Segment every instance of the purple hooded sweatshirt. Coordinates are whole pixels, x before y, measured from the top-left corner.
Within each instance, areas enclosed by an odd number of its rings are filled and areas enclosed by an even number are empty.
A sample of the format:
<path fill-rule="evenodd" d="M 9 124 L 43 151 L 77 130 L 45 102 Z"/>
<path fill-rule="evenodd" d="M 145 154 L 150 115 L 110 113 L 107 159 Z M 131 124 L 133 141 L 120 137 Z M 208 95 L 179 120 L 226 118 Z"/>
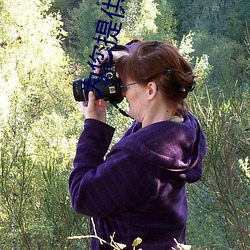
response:
<path fill-rule="evenodd" d="M 176 247 L 175 239 L 180 243 L 185 243 L 185 233 L 188 210 L 185 189 L 185 182 L 194 182 L 200 179 L 202 175 L 202 161 L 206 151 L 206 141 L 197 121 L 191 114 L 187 112 L 182 123 L 168 120 L 152 124 L 142 128 L 141 123 L 135 122 L 105 158 L 106 153 L 108 149 L 114 132 L 113 128 L 106 124 L 96 120 L 90 119 L 85 120 L 84 129 L 79 139 L 74 164 L 74 168 L 69 177 L 69 187 L 73 208 L 77 213 L 90 216 L 94 218 L 97 235 L 110 243 L 110 238 L 115 232 L 114 241 L 127 245 L 126 249 L 132 249 L 132 243 L 136 237 L 142 238 L 142 242 L 139 246 L 144 250 L 167 250 Z M 97 239 L 91 239 L 91 250 L 109 250 L 114 249 L 106 244 L 101 245 Z"/>

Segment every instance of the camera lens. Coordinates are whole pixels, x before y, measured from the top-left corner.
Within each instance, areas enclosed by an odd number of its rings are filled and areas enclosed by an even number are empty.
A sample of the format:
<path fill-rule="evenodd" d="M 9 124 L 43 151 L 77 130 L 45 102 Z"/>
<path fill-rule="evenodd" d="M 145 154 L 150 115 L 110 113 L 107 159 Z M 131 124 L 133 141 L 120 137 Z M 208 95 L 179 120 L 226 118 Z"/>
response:
<path fill-rule="evenodd" d="M 84 96 L 84 91 L 81 89 L 85 86 L 83 86 L 84 79 L 76 79 L 78 80 L 74 80 L 73 83 L 73 94 L 76 101 L 86 101 L 85 94 Z"/>

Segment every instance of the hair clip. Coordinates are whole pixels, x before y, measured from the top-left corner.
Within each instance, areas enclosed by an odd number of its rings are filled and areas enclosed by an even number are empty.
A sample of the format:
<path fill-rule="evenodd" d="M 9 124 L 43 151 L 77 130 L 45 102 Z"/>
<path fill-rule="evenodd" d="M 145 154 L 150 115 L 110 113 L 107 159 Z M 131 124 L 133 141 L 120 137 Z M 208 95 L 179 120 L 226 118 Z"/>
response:
<path fill-rule="evenodd" d="M 182 85 L 179 89 L 179 91 L 185 93 L 187 91 Z"/>
<path fill-rule="evenodd" d="M 171 67 L 167 67 L 165 70 L 165 73 L 169 75 L 172 75 L 173 73 L 173 69 Z"/>
<path fill-rule="evenodd" d="M 191 92 L 195 89 L 196 85 L 196 81 L 194 79 L 193 81 L 193 85 L 191 87 L 187 88 L 184 88 L 182 85 L 179 89 L 179 91 L 184 93 L 187 92 Z"/>
<path fill-rule="evenodd" d="M 159 42 L 158 41 L 154 41 L 154 42 L 153 46 L 155 47 L 159 45 Z"/>

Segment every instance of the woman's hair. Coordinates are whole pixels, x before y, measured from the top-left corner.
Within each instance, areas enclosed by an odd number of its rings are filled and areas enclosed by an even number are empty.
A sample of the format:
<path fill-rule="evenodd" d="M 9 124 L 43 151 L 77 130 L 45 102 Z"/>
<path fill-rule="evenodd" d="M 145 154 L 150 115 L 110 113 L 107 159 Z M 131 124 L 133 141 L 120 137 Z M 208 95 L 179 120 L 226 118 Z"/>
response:
<path fill-rule="evenodd" d="M 116 64 L 117 71 L 123 83 L 126 83 L 129 79 L 140 84 L 147 84 L 151 81 L 154 81 L 166 100 L 176 107 L 176 115 L 183 115 L 187 110 L 187 106 L 184 99 L 187 97 L 188 92 L 192 91 L 195 85 L 193 71 L 191 65 L 184 59 L 173 45 L 162 42 L 154 41 L 141 41 L 137 48 L 127 56 L 120 57 Z"/>

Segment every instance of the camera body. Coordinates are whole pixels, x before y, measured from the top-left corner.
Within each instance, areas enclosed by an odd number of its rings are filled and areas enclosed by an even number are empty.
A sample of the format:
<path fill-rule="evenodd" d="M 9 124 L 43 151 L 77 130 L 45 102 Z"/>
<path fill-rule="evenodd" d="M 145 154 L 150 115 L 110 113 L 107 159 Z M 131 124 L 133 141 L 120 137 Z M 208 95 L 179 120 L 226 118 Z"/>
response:
<path fill-rule="evenodd" d="M 103 100 L 108 101 L 111 103 L 120 103 L 123 99 L 123 94 L 122 96 L 120 85 L 121 87 L 121 81 L 116 75 L 116 70 L 114 62 L 110 67 L 103 67 L 100 69 L 100 73 L 98 74 L 91 73 L 89 78 L 78 79 L 73 81 L 73 94 L 76 101 L 88 101 L 88 92 L 93 91 L 95 95 L 96 99 L 105 99 Z"/>

